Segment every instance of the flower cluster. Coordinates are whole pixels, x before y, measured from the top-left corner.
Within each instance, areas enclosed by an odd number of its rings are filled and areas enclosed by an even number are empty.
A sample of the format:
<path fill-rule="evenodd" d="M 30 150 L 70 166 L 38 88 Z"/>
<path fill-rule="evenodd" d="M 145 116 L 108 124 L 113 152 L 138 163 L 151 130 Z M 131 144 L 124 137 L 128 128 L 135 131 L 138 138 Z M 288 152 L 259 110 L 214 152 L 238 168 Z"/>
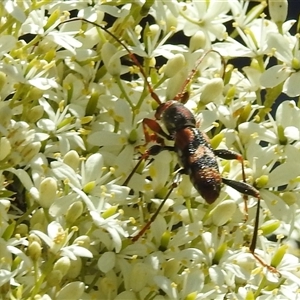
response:
<path fill-rule="evenodd" d="M 254 299 L 296 299 L 300 289 L 300 262 L 296 244 L 300 239 L 300 112 L 298 100 L 300 93 L 300 67 L 299 34 L 292 33 L 297 21 L 287 20 L 288 0 L 274 0 L 255 2 L 245 0 L 144 1 L 88 1 L 60 0 L 20 1 L 6 0 L 1 3 L 0 30 L 0 298 L 7 299 Z M 157 105 L 172 99 L 181 100 L 197 119 L 197 127 L 209 136 L 213 149 L 228 149 L 243 155 L 246 181 L 260 191 L 260 206 L 257 198 L 243 195 L 231 187 L 223 185 L 218 199 L 210 205 L 196 192 L 189 177 L 178 172 L 178 158 L 173 151 L 160 151 L 148 159 L 147 148 L 163 142 L 167 149 L 172 149 L 172 141 L 166 140 L 154 130 L 160 128 L 154 121 Z M 221 177 L 239 181 L 243 180 L 242 161 L 219 159 Z M 145 232 L 140 233 L 162 202 L 162 207 Z M 255 254 L 248 249 L 256 242 Z M 177 36 L 181 42 L 173 42 Z"/>

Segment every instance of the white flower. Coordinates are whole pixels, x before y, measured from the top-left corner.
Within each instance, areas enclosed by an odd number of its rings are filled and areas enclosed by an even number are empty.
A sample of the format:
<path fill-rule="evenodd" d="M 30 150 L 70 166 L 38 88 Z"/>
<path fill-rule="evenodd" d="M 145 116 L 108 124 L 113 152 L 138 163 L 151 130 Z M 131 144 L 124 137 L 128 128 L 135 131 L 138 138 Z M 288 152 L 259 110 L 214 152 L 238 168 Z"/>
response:
<path fill-rule="evenodd" d="M 69 257 L 72 260 L 76 260 L 76 257 L 79 256 L 92 258 L 93 256 L 91 252 L 87 249 L 83 247 L 79 246 L 75 244 L 68 244 L 73 235 L 75 231 L 68 232 L 68 230 L 64 230 L 60 224 L 56 222 L 51 222 L 48 226 L 47 234 L 44 233 L 38 230 L 32 230 L 31 233 L 34 234 L 43 240 L 49 248 L 51 253 Z"/>
<path fill-rule="evenodd" d="M 55 140 L 51 143 L 48 141 L 46 149 L 46 153 L 53 153 L 59 151 L 63 155 L 69 151 L 75 145 L 80 147 L 82 149 L 86 149 L 83 141 L 78 132 L 72 130 L 79 126 L 79 121 L 76 116 L 72 116 L 69 112 L 69 106 L 64 107 L 62 111 L 58 109 L 55 112 L 48 102 L 44 99 L 40 99 L 40 104 L 48 115 L 48 119 L 44 118 L 40 119 L 37 123 L 38 128 L 43 132 L 38 135 L 41 141 L 48 139 L 52 139 Z M 57 144 L 56 139 L 59 139 Z"/>
<path fill-rule="evenodd" d="M 19 239 L 13 238 L 6 240 L 2 238 L 0 240 L 0 247 L 2 260 L 0 266 L 0 284 L 3 285 L 9 283 L 14 286 L 19 286 L 19 280 L 25 275 L 23 274 L 27 274 L 32 266 L 32 262 L 28 256 L 18 248 L 22 248 L 28 246 L 28 241 L 24 238 Z M 13 260 L 17 257 L 20 260 L 15 265 L 13 269 L 12 266 Z"/>
<path fill-rule="evenodd" d="M 226 15 L 230 8 L 227 0 L 222 2 L 213 0 L 208 3 L 205 1 L 194 1 L 190 3 L 179 3 L 179 14 L 180 16 L 179 21 L 182 25 L 184 32 L 187 36 L 191 36 L 199 30 L 202 30 L 210 41 L 217 39 L 221 40 L 225 37 L 226 27 L 222 24 L 232 19 L 229 15 Z"/>
<path fill-rule="evenodd" d="M 300 137 L 300 126 L 298 122 L 300 111 L 296 105 L 294 101 L 287 101 L 282 102 L 278 107 L 275 116 L 275 120 L 270 114 L 269 116 L 270 122 L 257 124 L 253 122 L 246 122 L 240 125 L 239 128 L 240 136 L 244 144 L 252 141 L 250 140 L 259 140 L 267 142 L 271 145 L 281 145 L 283 149 L 285 145 L 292 144 L 296 142 L 298 144 Z"/>
<path fill-rule="evenodd" d="M 45 14 L 45 6 L 40 10 L 35 10 L 31 11 L 27 18 L 25 22 L 22 22 L 22 29 L 23 33 L 39 34 L 40 37 L 43 37 L 42 44 L 45 47 L 49 48 L 49 43 L 54 42 L 57 46 L 65 48 L 74 53 L 75 53 L 74 47 L 75 48 L 81 47 L 81 43 L 72 36 L 77 32 L 75 31 L 69 32 L 65 32 L 63 27 L 61 31 L 55 30 L 55 29 L 61 22 L 60 17 L 59 19 L 58 11 L 54 11 L 52 17 L 52 24 L 45 24 L 44 16 Z M 46 30 L 44 29 L 46 26 Z"/>
<path fill-rule="evenodd" d="M 2 105 L 0 116 L 2 119 L 0 123 L 1 149 L 3 157 L 2 156 L 1 164 L 7 168 L 12 166 L 21 165 L 27 165 L 35 155 L 39 152 L 41 145 L 37 138 L 35 131 L 30 127 L 28 123 L 21 121 L 16 122 L 16 121 L 12 119 L 12 113 L 10 109 L 6 105 Z"/>
<path fill-rule="evenodd" d="M 264 72 L 261 77 L 260 81 L 263 86 L 268 87 L 273 87 L 283 82 L 284 82 L 282 91 L 286 94 L 291 97 L 300 96 L 300 88 L 298 83 L 300 79 L 300 59 L 299 42 L 299 38 L 290 36 L 284 36 L 278 33 L 273 33 L 268 35 L 266 42 L 268 48 L 272 53 L 278 60 L 283 62 L 283 64 L 279 64 L 271 67 Z"/>
<path fill-rule="evenodd" d="M 21 23 L 23 23 L 24 22 L 26 17 L 24 12 L 14 1 L 10 0 L 6 0 L 4 4 L 4 7 L 5 9 L 10 15 Z"/>
<path fill-rule="evenodd" d="M 110 3 L 74 0 L 33 2 L 4 0 L 2 7 L 0 45 L 0 234 L 0 278 L 3 297 L 15 296 L 24 299 L 76 298 L 115 299 L 294 299 L 299 292 L 299 261 L 292 246 L 299 239 L 300 171 L 300 140 L 299 109 L 295 101 L 282 101 L 275 114 L 274 104 L 281 90 L 290 95 L 299 95 L 297 85 L 299 66 L 298 36 L 290 30 L 294 20 L 284 20 L 287 1 L 280 0 L 284 5 L 274 10 L 273 1 L 253 4 L 246 0 L 152 1 L 137 0 L 114 6 Z M 187 175 L 176 176 L 178 157 L 174 151 L 163 151 L 142 161 L 138 159 L 155 143 L 173 147 L 173 141 L 155 135 L 155 124 L 147 128 L 146 118 L 154 120 L 156 106 L 171 99 L 181 101 L 195 116 L 198 127 L 208 133 L 213 148 L 233 149 L 244 155 L 245 180 L 260 190 L 261 204 L 257 206 L 257 199 L 248 196 L 248 220 L 245 221 L 243 196 L 229 186 L 222 186 L 219 198 L 211 206 L 197 193 Z M 241 161 L 220 159 L 219 164 L 221 176 L 240 181 L 242 177 Z M 257 220 L 259 229 L 255 253 L 264 263 L 275 266 L 278 273 L 267 267 L 250 253 L 249 246 Z M 141 233 L 164 199 L 164 204 L 155 220 Z M 78 19 L 60 23 L 72 16 L 78 11 Z M 269 233 L 278 238 L 276 242 L 267 240 Z M 173 98 L 181 91 L 187 99 Z M 259 220 L 255 219 L 257 207 L 260 212 Z M 175 180 L 179 185 L 170 192 Z M 151 16 L 149 25 L 142 23 Z M 263 14 L 269 8 L 271 17 Z M 274 68 L 268 65 L 278 59 Z M 110 34 L 95 24 L 106 27 Z M 179 44 L 172 39 L 180 36 Z M 236 58 L 244 63 L 241 67 Z M 139 239 L 132 239 L 138 233 Z"/>
<path fill-rule="evenodd" d="M 61 162 L 52 162 L 51 165 L 52 170 L 57 178 L 64 181 L 67 180 L 67 184 L 72 188 L 73 192 L 56 200 L 50 208 L 50 213 L 54 216 L 58 217 L 66 213 L 70 205 L 77 201 L 83 201 L 85 204 L 95 225 L 100 228 L 110 233 L 112 239 L 110 241 L 117 252 L 121 250 L 121 237 L 128 236 L 118 220 L 119 213 L 116 213 L 118 203 L 119 204 L 126 203 L 126 198 L 129 192 L 129 188 L 116 185 L 112 182 L 107 184 L 112 172 L 102 173 L 105 169 L 103 166 L 103 157 L 98 153 L 97 153 L 90 156 L 86 162 L 82 162 L 81 171 L 80 175 L 75 172 L 71 167 Z M 105 233 L 101 232 L 99 236 Z"/>
<path fill-rule="evenodd" d="M 219 42 L 213 45 L 213 49 L 217 51 L 222 55 L 228 57 L 251 57 L 258 58 L 262 55 L 267 53 L 268 46 L 266 43 L 266 38 L 273 32 L 277 32 L 277 26 L 272 22 L 263 18 L 259 19 L 254 19 L 251 23 L 247 25 L 247 28 L 242 28 L 237 25 L 236 29 L 244 44 L 241 43 L 230 37 L 226 38 L 224 42 Z"/>
<path fill-rule="evenodd" d="M 47 74 L 49 70 L 52 66 L 45 61 L 41 61 L 38 63 L 29 65 L 27 62 L 23 63 L 14 59 L 8 55 L 6 61 L 2 61 L 0 65 L 0 70 L 7 74 L 10 80 L 12 80 L 15 82 L 26 84 L 29 84 L 41 90 L 47 90 L 54 87 L 58 87 L 56 81 L 52 78 L 48 78 Z"/>
<path fill-rule="evenodd" d="M 234 26 L 237 26 L 243 29 L 246 29 L 249 24 L 259 16 L 260 16 L 263 11 L 266 7 L 266 3 L 263 2 L 256 5 L 250 10 L 249 11 L 249 6 L 250 2 L 248 1 L 231 0 L 229 3 L 234 19 L 235 23 Z"/>

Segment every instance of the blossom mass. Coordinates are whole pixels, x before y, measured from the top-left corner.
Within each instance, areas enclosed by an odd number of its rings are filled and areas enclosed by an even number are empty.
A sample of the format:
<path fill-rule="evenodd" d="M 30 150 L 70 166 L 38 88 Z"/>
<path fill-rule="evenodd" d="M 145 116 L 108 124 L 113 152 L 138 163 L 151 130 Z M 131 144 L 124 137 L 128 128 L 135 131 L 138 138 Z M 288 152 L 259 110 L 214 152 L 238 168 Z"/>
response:
<path fill-rule="evenodd" d="M 133 299 L 296 299 L 299 292 L 300 278 L 299 254 L 296 244 L 300 239 L 299 180 L 300 176 L 299 35 L 292 32 L 300 25 L 287 17 L 288 0 L 274 0 L 255 2 L 239 0 L 157 1 L 41 1 L 19 1 L 7 0 L 1 3 L 0 50 L 0 187 L 0 299 L 15 299 Z M 210 51 L 220 54 L 201 60 L 187 86 L 188 99 L 185 105 L 195 116 L 198 128 L 208 134 L 213 149 L 229 149 L 244 155 L 247 182 L 259 190 L 261 197 L 260 217 L 256 255 L 279 272 L 273 274 L 251 255 L 248 248 L 253 232 L 257 199 L 248 198 L 249 216 L 245 222 L 243 195 L 224 185 L 219 198 L 212 206 L 207 204 L 193 187 L 188 177 L 183 175 L 178 187 L 174 189 L 157 217 L 142 237 L 133 243 L 131 239 L 150 218 L 166 195 L 175 178 L 177 159 L 173 151 L 164 151 L 139 166 L 129 181 L 125 180 L 147 148 L 142 122 L 146 118 L 154 119 L 156 104 L 147 87 L 146 79 L 162 101 L 172 100 L 194 70 L 197 60 Z M 222 177 L 234 180 L 242 180 L 241 164 L 236 161 L 218 160 Z M 105 31 L 89 22 L 97 23 L 112 33 L 115 39 Z M 132 54 L 142 66 L 142 70 L 137 66 Z M 180 43 L 174 43 L 175 36 L 180 36 Z"/>

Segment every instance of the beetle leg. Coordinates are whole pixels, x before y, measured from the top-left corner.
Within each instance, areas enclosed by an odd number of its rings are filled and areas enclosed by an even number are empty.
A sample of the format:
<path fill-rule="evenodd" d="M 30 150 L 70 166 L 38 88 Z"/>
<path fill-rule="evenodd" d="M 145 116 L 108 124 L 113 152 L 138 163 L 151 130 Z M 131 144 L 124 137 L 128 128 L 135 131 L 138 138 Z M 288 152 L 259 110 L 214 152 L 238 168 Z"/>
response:
<path fill-rule="evenodd" d="M 259 224 L 260 207 L 260 203 L 261 199 L 259 191 L 252 186 L 244 182 L 241 182 L 224 178 L 222 178 L 222 180 L 226 185 L 230 186 L 235 189 L 241 193 L 257 198 L 257 208 L 255 218 L 255 222 L 253 231 L 253 235 L 249 249 L 251 253 L 259 263 L 263 266 L 269 268 L 267 269 L 276 274 L 277 272 L 280 277 L 280 273 L 274 267 L 269 265 L 262 260 L 255 252 L 257 240 Z"/>
<path fill-rule="evenodd" d="M 241 163 L 242 173 L 243 182 L 246 183 L 246 179 L 244 165 L 244 160 L 242 155 L 233 151 L 225 149 L 218 149 L 214 150 L 215 155 L 221 158 L 228 160 L 237 160 Z M 245 223 L 248 219 L 248 205 L 247 203 L 248 199 L 247 195 L 250 195 L 246 192 L 240 191 L 243 195 L 244 203 Z M 238 190 L 237 188 L 233 187 L 233 188 Z"/>
<path fill-rule="evenodd" d="M 165 150 L 169 151 L 173 151 L 175 150 L 174 147 L 156 144 L 156 145 L 151 146 L 140 158 L 138 162 L 131 172 L 130 173 L 123 184 L 123 186 L 127 186 L 132 177 L 136 171 L 143 160 L 147 160 L 150 156 L 155 156 L 159 154 L 161 152 Z"/>
<path fill-rule="evenodd" d="M 143 127 L 144 135 L 145 133 L 146 144 L 150 142 L 150 141 L 163 142 L 163 139 L 159 139 L 158 135 L 168 140 L 173 140 L 173 139 L 169 134 L 165 133 L 157 121 L 153 120 L 154 119 L 145 118 L 142 123 Z M 154 133 L 150 134 L 148 128 Z"/>
<path fill-rule="evenodd" d="M 163 131 L 163 130 L 157 121 L 153 120 L 154 119 L 145 118 L 142 122 L 143 129 L 145 137 L 146 142 L 145 146 L 146 145 L 151 141 L 157 142 L 158 144 L 151 146 L 140 158 L 138 162 L 129 175 L 123 184 L 125 186 L 127 185 L 139 166 L 143 160 L 147 160 L 150 156 L 154 156 L 158 155 L 161 151 L 167 150 L 170 151 L 174 151 L 174 147 L 164 145 L 164 139 L 160 138 L 163 137 L 168 140 L 173 140 L 172 136 L 169 135 Z M 148 129 L 149 129 L 153 132 L 151 134 Z"/>
<path fill-rule="evenodd" d="M 152 215 L 150 219 L 138 233 L 138 234 L 131 238 L 132 242 L 136 242 L 145 232 L 156 218 L 159 213 L 172 192 L 179 184 L 181 180 L 181 175 L 185 173 L 185 171 L 182 167 L 182 169 L 179 169 L 176 174 L 174 180 L 170 186 L 167 194 L 153 215 Z"/>

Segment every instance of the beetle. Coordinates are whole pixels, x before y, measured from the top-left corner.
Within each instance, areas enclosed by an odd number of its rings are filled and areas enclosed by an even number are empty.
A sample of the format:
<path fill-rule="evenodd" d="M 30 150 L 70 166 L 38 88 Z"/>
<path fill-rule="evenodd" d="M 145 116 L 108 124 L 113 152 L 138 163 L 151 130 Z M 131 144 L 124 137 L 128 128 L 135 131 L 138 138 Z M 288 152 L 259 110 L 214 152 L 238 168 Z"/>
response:
<path fill-rule="evenodd" d="M 76 20 L 80 20 L 100 28 L 120 44 L 127 52 L 133 63 L 137 66 L 145 81 L 149 93 L 156 102 L 158 106 L 155 112 L 155 120 L 147 118 L 143 120 L 142 124 L 147 145 L 151 140 L 158 142 L 149 148 L 140 158 L 138 162 L 122 185 L 127 185 L 137 170 L 142 161 L 147 160 L 150 156 L 154 156 L 165 150 L 170 151 L 174 151 L 177 155 L 180 166 L 175 179 L 171 185 L 167 194 L 156 211 L 136 236 L 131 237 L 132 242 L 136 242 L 145 233 L 157 216 L 168 198 L 172 192 L 177 186 L 179 181 L 179 177 L 183 174 L 188 175 L 194 187 L 208 204 L 214 203 L 220 194 L 222 184 L 228 185 L 244 195 L 245 209 L 245 218 L 247 219 L 248 210 L 247 207 L 247 196 L 254 196 L 257 200 L 257 205 L 253 236 L 249 249 L 251 253 L 260 263 L 274 273 L 279 273 L 275 268 L 265 263 L 255 252 L 259 223 L 260 203 L 261 199 L 259 191 L 254 187 L 246 182 L 244 167 L 244 163 L 242 155 L 227 149 L 220 149 L 214 150 L 211 146 L 208 136 L 198 128 L 196 119 L 192 112 L 184 105 L 188 98 L 187 85 L 195 75 L 200 64 L 205 56 L 212 52 L 218 52 L 211 50 L 205 53 L 196 63 L 194 68 L 189 74 L 180 91 L 173 99 L 163 103 L 153 89 L 141 64 L 125 43 L 104 27 L 94 22 L 80 18 L 72 18 L 60 24 Z M 232 180 L 222 177 L 218 166 L 217 157 L 229 160 L 236 159 L 241 163 L 243 181 Z M 174 146 L 166 146 L 163 139 L 166 139 L 174 142 Z M 160 125 L 159 122 L 163 124 L 167 131 L 166 133 Z M 152 135 L 149 134 L 148 129 L 152 131 Z M 219 53 L 224 66 L 224 61 Z"/>

